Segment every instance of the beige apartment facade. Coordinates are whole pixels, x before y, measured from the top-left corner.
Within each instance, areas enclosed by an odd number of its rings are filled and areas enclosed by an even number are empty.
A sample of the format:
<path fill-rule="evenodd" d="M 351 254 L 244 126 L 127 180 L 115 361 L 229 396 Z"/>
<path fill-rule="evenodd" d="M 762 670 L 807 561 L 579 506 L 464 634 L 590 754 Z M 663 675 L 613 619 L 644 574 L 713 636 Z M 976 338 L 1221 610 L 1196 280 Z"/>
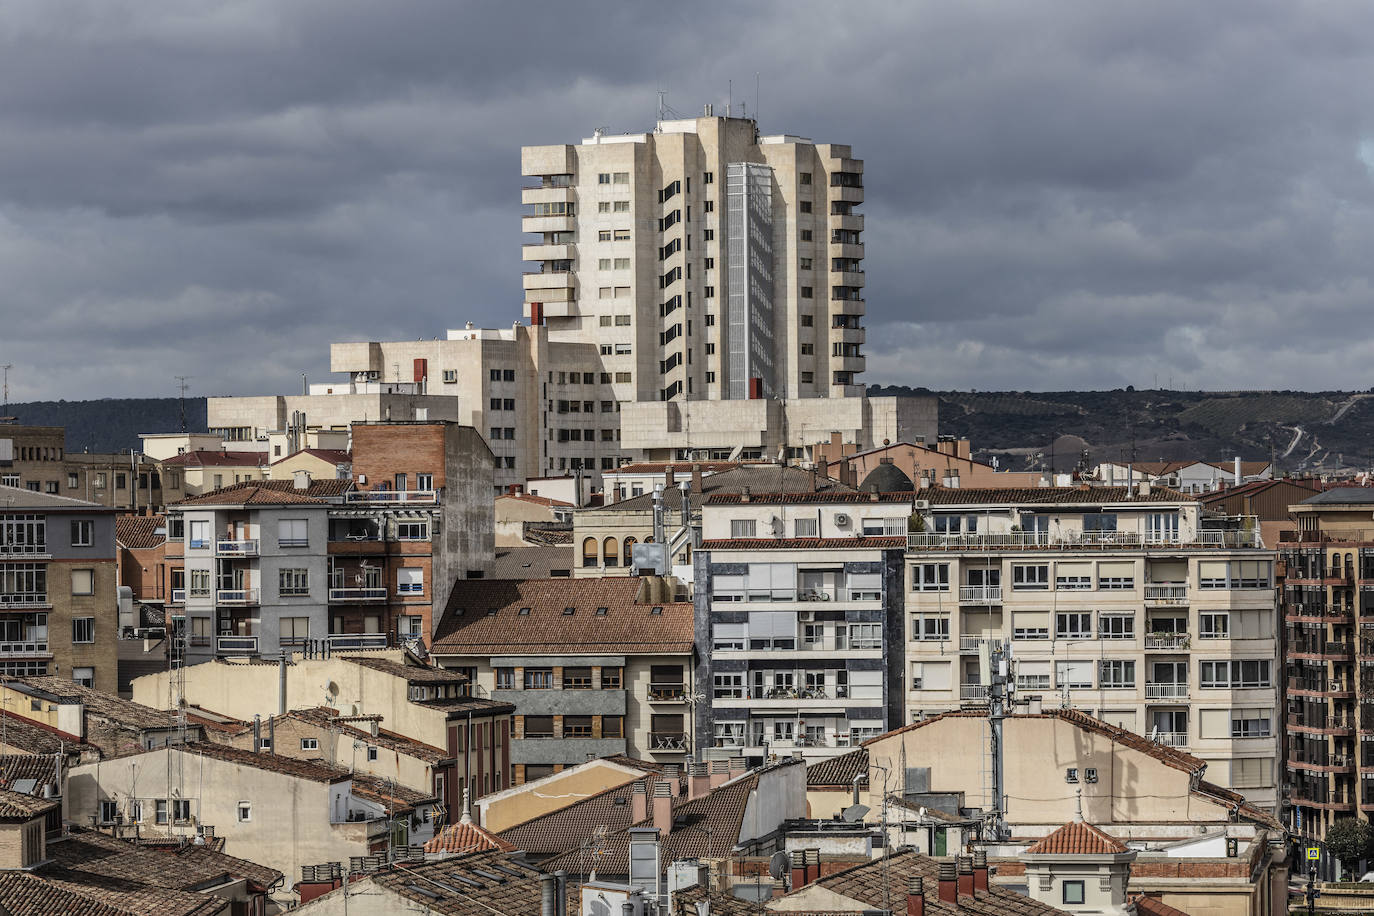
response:
<path fill-rule="evenodd" d="M 1046 707 L 1071 706 L 1209 762 L 1209 777 L 1269 811 L 1278 805 L 1279 664 L 1273 584 L 1274 552 L 1263 548 L 1255 523 L 1209 515 L 1193 498 L 1149 488 L 954 489 L 935 487 L 918 490 L 906 557 L 906 719 L 986 703 L 986 688 L 979 680 L 979 654 L 984 644 L 999 643 L 1011 649 L 1016 700 Z"/>

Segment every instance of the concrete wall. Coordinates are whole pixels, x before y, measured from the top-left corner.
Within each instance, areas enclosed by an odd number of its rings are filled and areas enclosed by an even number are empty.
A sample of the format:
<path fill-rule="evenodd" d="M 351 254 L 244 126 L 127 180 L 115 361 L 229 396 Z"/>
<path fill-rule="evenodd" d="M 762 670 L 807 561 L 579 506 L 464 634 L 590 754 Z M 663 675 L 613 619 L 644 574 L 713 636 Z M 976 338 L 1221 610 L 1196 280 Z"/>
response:
<path fill-rule="evenodd" d="M 261 736 L 272 738 L 272 750 L 276 755 L 304 760 L 323 760 L 327 763 L 386 779 L 393 779 L 400 785 L 425 793 L 434 792 L 433 770 L 426 761 L 371 741 L 366 737 L 336 728 L 324 727 L 287 716 L 261 722 Z M 222 742 L 244 750 L 254 750 L 254 737 L 250 731 Z M 368 746 L 377 748 L 377 759 L 369 761 Z M 303 739 L 314 739 L 316 748 L 302 747 Z M 368 723 L 357 723 L 365 732 Z"/>

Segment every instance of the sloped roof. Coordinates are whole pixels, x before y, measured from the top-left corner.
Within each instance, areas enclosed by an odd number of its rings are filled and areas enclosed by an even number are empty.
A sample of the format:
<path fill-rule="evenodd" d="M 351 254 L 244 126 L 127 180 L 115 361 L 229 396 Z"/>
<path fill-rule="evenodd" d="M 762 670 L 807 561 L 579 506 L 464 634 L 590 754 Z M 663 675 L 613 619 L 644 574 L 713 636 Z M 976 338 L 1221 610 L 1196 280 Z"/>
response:
<path fill-rule="evenodd" d="M 468 676 L 460 672 L 429 665 L 407 664 L 390 659 L 358 655 L 334 656 L 351 663 L 403 679 L 412 684 L 442 684 L 465 685 L 469 682 Z"/>
<path fill-rule="evenodd" d="M 1335 487 L 1301 501 L 1300 505 L 1358 505 L 1362 506 L 1374 503 L 1374 487 Z"/>
<path fill-rule="evenodd" d="M 642 779 L 630 780 L 557 810 L 539 816 L 501 831 L 498 835 L 516 848 L 532 855 L 555 855 L 574 847 L 599 827 L 604 825 L 610 831 L 624 830 L 634 823 L 631 818 L 631 796 L 633 782 L 644 782 L 648 792 L 652 794 L 654 784 L 662 778 L 659 773 L 648 773 Z"/>
<path fill-rule="evenodd" d="M 116 518 L 116 543 L 128 549 L 152 549 L 166 543 L 166 516 L 158 514 L 149 516 L 121 515 Z"/>
<path fill-rule="evenodd" d="M 0 710 L 0 716 L 4 721 L 4 734 L 5 744 L 34 755 L 45 755 L 63 752 L 72 753 L 95 750 L 92 746 L 83 741 L 80 737 L 60 730 L 41 722 L 35 721 L 8 711 Z"/>
<path fill-rule="evenodd" d="M 59 807 L 60 802 L 54 799 L 47 799 L 0 788 L 0 819 L 15 820 L 31 819 Z"/>
<path fill-rule="evenodd" d="M 886 503 L 911 503 L 914 497 L 912 492 L 866 492 L 825 490 L 814 492 L 777 492 L 751 493 L 746 500 L 744 493 L 734 492 L 709 494 L 705 501 L 708 506 L 755 504 L 767 505 L 780 504 L 847 504 Z"/>
<path fill-rule="evenodd" d="M 574 508 L 572 503 L 547 497 L 525 493 L 502 493 L 496 497 L 496 501 L 509 500 L 520 501 L 551 508 Z"/>
<path fill-rule="evenodd" d="M 508 914 L 538 914 L 541 909 L 541 893 L 540 870 L 519 858 L 499 850 L 473 853 L 374 874 L 365 880 L 416 904 L 413 910 L 442 913 L 446 916 L 491 916 L 495 913 Z M 581 900 L 576 880 L 568 882 L 569 912 L 576 912 Z M 364 885 L 354 884 L 350 893 L 357 893 Z"/>
<path fill-rule="evenodd" d="M 324 501 L 292 489 L 268 486 L 265 481 L 248 481 L 225 487 L 185 499 L 177 505 L 182 507 L 211 506 L 303 505 L 325 505 Z"/>
<path fill-rule="evenodd" d="M 269 463 L 266 451 L 228 451 L 192 450 L 165 459 L 161 462 L 164 466 L 177 467 L 264 467 Z"/>
<path fill-rule="evenodd" d="M 1129 851 L 1127 846 L 1093 825 L 1079 821 L 1065 824 L 1025 850 L 1026 855 L 1118 855 Z"/>
<path fill-rule="evenodd" d="M 92 511 L 114 511 L 96 503 L 63 496 L 31 491 L 26 488 L 0 485 L 0 499 L 5 502 L 7 509 L 19 510 L 24 509 L 88 509 Z"/>
<path fill-rule="evenodd" d="M 81 703 L 86 715 L 95 715 L 119 725 L 135 729 L 171 728 L 169 712 L 159 710 L 88 687 L 76 683 L 70 679 L 52 675 L 16 677 L 8 681 L 9 685 L 25 693 L 33 693 Z"/>
<path fill-rule="evenodd" d="M 44 785 L 56 785 L 60 792 L 60 783 L 57 763 L 59 755 L 55 754 L 0 754 L 0 788 L 13 790 L 15 782 L 19 780 L 33 780 L 35 785 L 34 794 L 39 794 Z"/>
<path fill-rule="evenodd" d="M 381 806 L 392 816 L 410 812 L 426 804 L 436 804 L 440 801 L 432 794 L 412 789 L 390 780 L 359 772 L 348 773 L 348 771 L 338 768 L 346 777 L 352 780 L 351 791 L 354 796 Z"/>
<path fill-rule="evenodd" d="M 890 461 L 884 461 L 867 474 L 860 484 L 860 490 L 866 492 L 894 493 L 899 492 L 910 492 L 915 489 L 911 479 L 903 471 Z"/>
<path fill-rule="evenodd" d="M 516 850 L 513 845 L 482 827 L 470 821 L 461 821 L 442 828 L 440 832 L 426 843 L 424 847 L 426 853 L 453 853 L 458 854 L 494 850 L 508 852 Z"/>
<path fill-rule="evenodd" d="M 641 580 L 630 577 L 566 578 L 513 580 L 467 579 L 456 581 L 430 652 L 437 655 L 466 655 L 566 653 L 605 654 L 689 654 L 694 648 L 693 606 L 690 602 L 639 603 L 635 600 Z"/>
<path fill-rule="evenodd" d="M 1157 898 L 1145 895 L 1133 896 L 1131 901 L 1135 904 L 1137 916 L 1189 916 L 1189 914 L 1163 902 Z"/>
<path fill-rule="evenodd" d="M 494 564 L 488 572 L 487 578 L 498 579 L 510 579 L 549 578 L 553 569 L 565 570 L 570 576 L 573 565 L 574 556 L 570 546 L 571 540 L 569 531 L 569 538 L 564 544 L 552 546 L 540 546 L 497 548 Z"/>
<path fill-rule="evenodd" d="M 346 719 L 340 719 L 338 711 L 325 707 L 292 710 L 285 713 L 286 717 L 323 728 L 335 728 L 359 740 L 364 740 L 374 745 L 433 764 L 448 758 L 448 753 L 444 749 L 418 741 L 395 732 L 379 728 L 377 735 L 373 736 L 370 731 L 359 727 Z"/>
<path fill-rule="evenodd" d="M 72 828 L 70 836 L 64 842 L 49 844 L 48 853 L 54 864 L 92 875 L 172 889 L 191 890 L 197 886 L 225 876 L 245 878 L 264 889 L 269 888 L 284 877 L 278 870 L 194 844 L 137 845 L 85 828 Z"/>
<path fill-rule="evenodd" d="M 96 897 L 83 892 L 81 887 L 51 880 L 33 872 L 0 871 L 0 910 L 11 916 L 51 916 L 56 913 L 65 916 L 200 916 L 221 912 L 223 901 L 198 895 L 181 894 L 177 900 L 140 901 L 141 907 L 157 907 L 135 910 L 105 902 L 97 898 L 111 896 L 96 888 Z"/>
<path fill-rule="evenodd" d="M 807 768 L 807 788 L 836 787 L 851 788 L 855 777 L 861 775 L 868 777 L 869 751 L 864 746 L 845 754 L 820 760 Z"/>
<path fill-rule="evenodd" d="M 796 493 L 833 490 L 852 493 L 857 491 L 822 473 L 813 474 L 810 470 L 768 462 L 757 464 L 744 464 L 729 470 L 703 477 L 701 492 L 691 491 L 690 500 L 691 506 L 699 506 L 704 495 L 741 492 L 745 487 L 761 493 Z M 605 504 L 601 507 L 581 510 L 586 512 L 609 511 L 653 511 L 653 493 L 645 493 L 639 496 Z M 666 508 L 677 510 L 681 505 L 681 490 L 676 486 L 663 489 L 663 503 Z M 690 478 L 688 473 L 678 479 Z"/>
<path fill-rule="evenodd" d="M 196 755 L 319 783 L 332 783 L 345 781 L 360 775 L 319 761 L 297 759 L 266 752 L 257 753 L 223 744 L 210 742 L 194 742 L 176 747 L 185 754 Z"/>
<path fill-rule="evenodd" d="M 653 474 L 664 474 L 669 467 L 674 469 L 675 474 L 690 476 L 694 468 L 699 468 L 703 474 L 714 474 L 730 470 L 749 464 L 761 464 L 765 462 L 719 461 L 694 462 L 690 461 L 676 461 L 674 462 L 638 462 L 625 464 L 608 471 L 602 471 L 603 475 L 626 474 L 648 475 Z"/>
<path fill-rule="evenodd" d="M 1198 497 L 1161 486 L 1151 486 L 1149 495 L 1141 496 L 1137 489 L 1121 486 L 1111 487 L 1086 485 L 1075 487 L 1017 487 L 973 488 L 932 486 L 921 489 L 916 495 L 929 501 L 932 506 L 993 505 L 1077 505 L 1186 503 L 1195 502 Z"/>
<path fill-rule="evenodd" d="M 334 465 L 351 463 L 351 452 L 345 450 L 310 448 L 305 448 L 270 463 L 274 466 L 302 455 L 306 455 Z"/>

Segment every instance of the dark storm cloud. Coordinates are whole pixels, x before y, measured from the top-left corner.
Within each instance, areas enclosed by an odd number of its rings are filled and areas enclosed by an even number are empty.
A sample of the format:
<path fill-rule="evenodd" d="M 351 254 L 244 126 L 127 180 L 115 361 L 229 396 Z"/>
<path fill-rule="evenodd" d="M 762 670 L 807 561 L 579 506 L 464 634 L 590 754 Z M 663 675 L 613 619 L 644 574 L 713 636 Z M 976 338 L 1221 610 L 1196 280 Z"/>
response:
<path fill-rule="evenodd" d="M 685 116 L 728 97 L 760 109 L 762 129 L 851 144 L 866 164 L 869 381 L 981 388 L 1113 387 L 1167 382 L 1195 387 L 1323 387 L 1360 384 L 1355 368 L 1372 357 L 1370 249 L 1374 231 L 1374 132 L 1366 99 L 1374 9 L 1353 3 L 1247 2 L 1112 4 L 1096 2 L 582 4 L 245 0 L 177 3 L 35 0 L 8 4 L 0 22 L 0 362 L 10 363 L 13 399 L 171 393 L 175 374 L 193 374 L 198 394 L 295 391 L 301 371 L 324 377 L 330 340 L 434 336 L 467 320 L 502 327 L 520 315 L 519 146 L 650 128 L 659 87 Z"/>

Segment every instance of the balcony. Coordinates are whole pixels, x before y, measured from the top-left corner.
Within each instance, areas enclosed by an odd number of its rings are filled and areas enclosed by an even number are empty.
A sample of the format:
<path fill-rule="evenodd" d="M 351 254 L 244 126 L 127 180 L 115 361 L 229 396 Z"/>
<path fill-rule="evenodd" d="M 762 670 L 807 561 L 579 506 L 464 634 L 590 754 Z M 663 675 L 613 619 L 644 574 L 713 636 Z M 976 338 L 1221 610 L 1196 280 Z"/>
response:
<path fill-rule="evenodd" d="M 648 692 L 648 699 L 652 702 L 670 702 L 677 703 L 686 702 L 687 694 L 684 685 L 680 683 L 669 683 L 655 684 L 651 683 Z"/>
<path fill-rule="evenodd" d="M 1019 550 L 1031 548 L 1090 548 L 1094 549 L 1211 547 L 1242 549 L 1263 547 L 1258 533 L 1235 530 L 1219 531 L 1199 531 L 1191 538 L 1178 537 L 1170 538 L 1127 531 L 1084 531 L 1071 530 L 1060 533 L 1033 531 L 960 534 L 929 532 L 908 534 L 908 550 Z"/>
<path fill-rule="evenodd" d="M 981 644 L 995 642 L 995 639 L 979 636 L 960 636 L 959 649 L 961 653 L 970 653 L 979 651 Z"/>
<path fill-rule="evenodd" d="M 41 608 L 50 606 L 50 600 L 46 593 L 11 593 L 9 594 L 0 594 L 0 608 L 6 609 L 19 608 Z"/>
<path fill-rule="evenodd" d="M 1001 586 L 964 585 L 959 587 L 959 603 L 964 604 L 996 604 L 1002 602 L 1002 590 Z"/>
<path fill-rule="evenodd" d="M 1170 583 L 1147 583 L 1144 587 L 1144 599 L 1147 607 L 1173 606 L 1185 606 L 1188 602 L 1186 584 Z"/>
<path fill-rule="evenodd" d="M 1150 734 L 1156 744 L 1173 748 L 1186 748 L 1188 745 L 1188 734 L 1185 732 L 1159 732 Z"/>
<path fill-rule="evenodd" d="M 389 635 L 385 633 L 371 633 L 369 634 L 330 634 L 327 638 L 327 643 L 332 651 L 343 650 L 384 649 L 389 647 Z"/>
<path fill-rule="evenodd" d="M 247 656 L 256 655 L 258 651 L 258 636 L 217 636 L 215 644 L 216 656 Z"/>
<path fill-rule="evenodd" d="M 525 290 L 569 290 L 575 288 L 575 276 L 571 270 L 549 270 L 551 271 L 527 272 L 523 274 L 522 285 Z"/>
<path fill-rule="evenodd" d="M 216 591 L 216 603 L 222 605 L 255 605 L 259 603 L 259 590 L 254 588 L 241 588 L 239 589 L 221 589 Z"/>
<path fill-rule="evenodd" d="M 651 732 L 650 737 L 650 751 L 655 753 L 676 754 L 686 753 L 688 750 L 686 734 L 678 732 Z"/>
<path fill-rule="evenodd" d="M 988 688 L 984 685 L 972 684 L 960 684 L 960 699 L 963 701 L 987 701 Z"/>
<path fill-rule="evenodd" d="M 12 642 L 0 642 L 0 658 L 15 658 L 41 656 L 47 657 L 51 656 L 47 639 L 34 641 Z"/>
<path fill-rule="evenodd" d="M 1145 687 L 1147 700 L 1158 699 L 1186 699 L 1188 695 L 1188 687 L 1187 683 L 1165 682 L 1147 683 Z"/>
<path fill-rule="evenodd" d="M 1144 646 L 1146 650 L 1177 651 L 1186 650 L 1190 647 L 1191 634 L 1183 633 L 1146 633 Z"/>
<path fill-rule="evenodd" d="M 257 557 L 259 553 L 259 542 L 254 539 L 225 539 L 216 541 L 215 550 L 218 557 Z"/>
<path fill-rule="evenodd" d="M 50 560 L 51 556 L 45 544 L 0 544 L 0 560 Z"/>
<path fill-rule="evenodd" d="M 352 504 L 436 504 L 438 500 L 438 491 L 433 489 L 421 490 L 377 490 L 350 491 L 345 494 L 345 502 Z"/>
<path fill-rule="evenodd" d="M 523 261 L 572 260 L 575 249 L 572 245 L 566 244 L 533 243 L 522 245 L 522 257 Z"/>
<path fill-rule="evenodd" d="M 355 602 L 368 602 L 385 601 L 387 597 L 387 589 L 383 586 L 376 587 L 353 587 L 329 588 L 329 601 L 338 603 Z"/>

